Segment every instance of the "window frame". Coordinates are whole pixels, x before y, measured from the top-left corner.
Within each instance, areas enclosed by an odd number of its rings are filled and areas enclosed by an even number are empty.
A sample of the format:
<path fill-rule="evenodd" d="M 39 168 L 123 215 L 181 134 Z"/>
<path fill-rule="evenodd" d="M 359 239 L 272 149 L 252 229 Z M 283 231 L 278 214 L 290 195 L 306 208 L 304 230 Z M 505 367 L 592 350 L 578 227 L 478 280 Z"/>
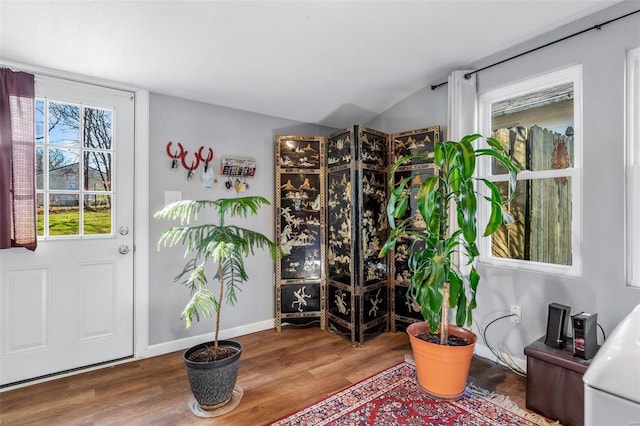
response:
<path fill-rule="evenodd" d="M 96 239 L 113 239 L 115 234 L 115 177 L 111 171 L 111 186 L 109 190 L 98 191 L 84 188 L 82 184 L 84 180 L 85 167 L 78 167 L 78 187 L 74 189 L 50 189 L 49 149 L 62 149 L 66 147 L 50 143 L 50 130 L 44 130 L 48 127 L 49 113 L 49 103 L 57 103 L 77 106 L 79 110 L 80 124 L 84 118 L 84 109 L 98 109 L 112 112 L 111 126 L 113 131 L 116 118 L 116 109 L 108 107 L 81 103 L 74 101 L 39 95 L 36 89 L 36 95 L 34 101 L 34 109 L 40 100 L 43 104 L 43 141 L 35 143 L 35 156 L 39 147 L 43 150 L 42 163 L 43 167 L 42 188 L 37 188 L 37 176 L 33 176 L 36 183 L 36 201 L 41 194 L 43 203 L 43 234 L 36 233 L 37 241 Z M 51 193 L 65 195 L 78 195 L 78 234 L 51 235 L 49 231 L 50 197 Z M 84 196 L 94 194 L 111 196 L 110 221 L 110 232 L 90 234 L 85 232 L 85 226 Z M 70 148 L 78 153 L 78 164 L 82 165 L 85 161 L 84 154 L 88 152 L 99 152 L 108 153 L 111 157 L 111 170 L 115 170 L 115 145 L 116 141 L 113 134 L 110 149 L 88 147 L 84 146 L 84 135 L 83 126 L 80 126 L 78 135 L 79 139 L 79 146 Z M 37 119 L 37 112 L 33 117 Z"/>
<path fill-rule="evenodd" d="M 582 132 L 582 65 L 576 65 L 562 69 L 511 83 L 478 94 L 478 114 L 479 132 L 483 135 L 492 135 L 491 116 L 491 105 L 497 102 L 567 83 L 573 83 L 574 94 L 573 103 L 574 152 L 573 167 L 565 169 L 551 170 L 532 172 L 523 170 L 518 176 L 518 181 L 536 178 L 550 178 L 564 176 L 571 178 L 571 198 L 572 212 L 571 216 L 572 244 L 572 265 L 561 265 L 527 260 L 500 258 L 491 256 L 491 237 L 480 237 L 478 246 L 480 251 L 478 262 L 484 264 L 566 276 L 582 276 L 582 183 L 583 179 L 582 156 L 583 143 Z M 477 175 L 495 182 L 506 181 L 509 175 L 490 175 L 490 159 L 482 158 L 478 165 Z M 487 224 L 489 212 L 488 205 L 478 209 L 479 226 Z M 483 188 L 479 188 L 483 192 L 487 191 Z"/>
<path fill-rule="evenodd" d="M 626 285 L 633 287 L 640 287 L 640 159 L 640 46 L 627 51 L 625 90 L 626 94 L 625 117 L 625 144 L 626 148 L 625 159 L 626 186 L 625 190 L 626 218 L 625 222 L 626 248 Z"/>

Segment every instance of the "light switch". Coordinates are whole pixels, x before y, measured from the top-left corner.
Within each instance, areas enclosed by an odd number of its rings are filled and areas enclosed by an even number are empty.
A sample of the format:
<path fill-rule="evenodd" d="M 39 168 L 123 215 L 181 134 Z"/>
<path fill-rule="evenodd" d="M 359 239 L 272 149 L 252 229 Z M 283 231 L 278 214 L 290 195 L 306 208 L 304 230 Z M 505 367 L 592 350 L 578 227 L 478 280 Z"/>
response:
<path fill-rule="evenodd" d="M 182 199 L 182 195 L 181 191 L 165 191 L 165 205 L 168 205 L 175 202 L 183 200 Z"/>

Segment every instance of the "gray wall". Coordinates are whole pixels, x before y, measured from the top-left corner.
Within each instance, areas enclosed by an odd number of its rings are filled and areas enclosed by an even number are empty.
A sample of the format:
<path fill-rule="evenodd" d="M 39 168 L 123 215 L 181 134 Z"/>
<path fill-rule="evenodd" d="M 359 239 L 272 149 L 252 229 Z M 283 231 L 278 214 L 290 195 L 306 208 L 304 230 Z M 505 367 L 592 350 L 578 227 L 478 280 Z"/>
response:
<path fill-rule="evenodd" d="M 626 50 L 640 46 L 640 13 L 602 27 L 602 31 L 592 31 L 478 73 L 478 90 L 482 92 L 546 72 L 577 64 L 583 64 L 583 203 L 582 248 L 583 276 L 572 278 L 479 264 L 482 277 L 478 295 L 478 308 L 474 314 L 476 325 L 483 329 L 491 320 L 508 313 L 511 304 L 522 305 L 522 325 L 515 325 L 504 319 L 492 325 L 487 334 L 491 347 L 503 345 L 516 357 L 524 358 L 523 347 L 545 334 L 548 304 L 556 302 L 571 306 L 573 315 L 582 311 L 598 313 L 598 321 L 609 334 L 622 318 L 640 303 L 640 289 L 627 287 L 625 283 L 624 174 L 624 88 Z M 395 106 L 371 122 L 372 127 L 390 131 L 423 122 L 446 125 L 446 85 L 434 91 L 425 89 Z M 640 1 L 623 3 L 493 57 L 470 64 L 459 64 L 459 69 L 476 69 L 572 33 L 639 9 Z"/>
<path fill-rule="evenodd" d="M 508 313 L 510 304 L 522 305 L 523 325 L 513 325 L 507 320 L 496 322 L 487 333 L 491 346 L 503 345 L 515 356 L 523 358 L 522 351 L 524 346 L 545 333 L 548 303 L 557 302 L 572 306 L 572 312 L 598 312 L 600 323 L 608 333 L 640 300 L 640 291 L 625 286 L 624 219 L 624 71 L 626 50 L 640 46 L 640 15 L 634 15 L 602 28 L 600 32 L 593 31 L 479 73 L 478 88 L 482 91 L 571 65 L 582 64 L 584 73 L 583 226 L 583 273 L 581 277 L 570 278 L 479 264 L 482 279 L 475 318 L 480 330 L 498 316 Z M 163 207 L 165 190 L 181 190 L 184 198 L 213 198 L 236 195 L 225 190 L 221 181 L 211 189 L 204 189 L 197 177 L 188 183 L 185 171 L 171 172 L 164 145 L 170 140 L 183 143 L 190 152 L 202 145 L 213 147 L 217 162 L 222 155 L 252 156 L 258 160 L 258 169 L 248 194 L 263 195 L 273 202 L 274 186 L 273 182 L 274 168 L 273 139 L 278 134 L 309 135 L 328 135 L 333 129 L 164 96 L 150 94 L 150 214 Z M 149 343 L 152 345 L 212 331 L 211 323 L 197 324 L 187 331 L 179 316 L 187 295 L 184 289 L 171 281 L 183 264 L 182 249 L 155 251 L 158 237 L 167 224 L 150 217 Z M 378 130 L 391 133 L 439 124 L 446 138 L 447 88 L 443 86 L 433 91 L 427 87 L 394 106 L 365 125 Z M 239 296 L 239 305 L 226 309 L 222 326 L 223 330 L 274 318 L 273 264 L 263 252 L 248 262 L 250 281 Z M 626 2 L 490 58 L 471 64 L 458 64 L 459 69 L 477 68 L 637 9 L 640 2 Z M 271 237 L 274 233 L 274 209 L 264 209 L 260 217 L 251 220 L 249 225 Z M 425 85 L 444 81 L 445 75 L 426 78 Z"/>
<path fill-rule="evenodd" d="M 209 320 L 194 324 L 188 331 L 179 316 L 189 296 L 185 288 L 173 282 L 173 278 L 182 270 L 184 263 L 182 247 L 156 251 L 158 237 L 171 222 L 154 219 L 153 214 L 164 206 L 164 191 L 181 191 L 183 199 L 208 199 L 237 196 L 234 190 L 225 190 L 224 181 L 218 174 L 221 156 L 254 157 L 257 161 L 256 176 L 250 180 L 250 189 L 242 194 L 263 196 L 274 203 L 274 136 L 279 135 L 323 135 L 331 133 L 334 129 L 242 111 L 156 94 L 150 94 L 150 122 L 149 247 L 149 344 L 153 345 L 213 331 L 213 322 Z M 224 306 L 221 330 L 274 319 L 274 289 L 273 280 L 274 266 L 267 253 L 262 252 L 257 254 L 246 263 L 249 280 L 238 295 L 238 302 L 234 307 Z M 203 145 L 214 149 L 214 170 L 218 183 L 209 189 L 203 187 L 200 178 L 201 167 L 192 181 L 187 181 L 185 168 L 173 172 L 165 148 L 168 141 L 173 141 L 173 149 L 180 141 L 189 153 L 189 158 L 193 159 L 192 153 Z M 274 207 L 266 207 L 256 216 L 245 222 L 246 226 L 274 238 Z"/>
<path fill-rule="evenodd" d="M 434 91 L 427 87 L 415 93 L 389 109 L 382 114 L 366 124 L 369 127 L 387 133 L 395 133 L 439 125 L 441 133 L 441 138 L 446 135 L 447 119 L 447 92 L 446 85 L 438 90 Z"/>

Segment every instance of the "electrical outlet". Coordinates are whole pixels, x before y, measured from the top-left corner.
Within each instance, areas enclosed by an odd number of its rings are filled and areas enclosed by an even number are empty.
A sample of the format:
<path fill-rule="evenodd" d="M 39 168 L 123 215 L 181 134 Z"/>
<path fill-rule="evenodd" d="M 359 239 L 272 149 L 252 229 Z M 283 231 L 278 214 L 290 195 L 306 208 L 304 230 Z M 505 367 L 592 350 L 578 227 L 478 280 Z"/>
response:
<path fill-rule="evenodd" d="M 510 318 L 512 323 L 521 323 L 521 307 L 516 305 L 511 305 L 511 314 L 513 314 Z"/>

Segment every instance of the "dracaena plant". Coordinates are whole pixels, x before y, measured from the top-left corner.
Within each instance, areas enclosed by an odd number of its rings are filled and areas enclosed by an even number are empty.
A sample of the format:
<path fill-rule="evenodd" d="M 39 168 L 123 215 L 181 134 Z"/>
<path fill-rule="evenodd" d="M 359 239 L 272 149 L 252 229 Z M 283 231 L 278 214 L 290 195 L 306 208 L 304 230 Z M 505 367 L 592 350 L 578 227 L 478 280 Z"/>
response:
<path fill-rule="evenodd" d="M 409 239 L 408 264 L 411 276 L 407 297 L 420 305 L 422 316 L 429 325 L 431 332 L 436 333 L 441 328 L 441 344 L 447 344 L 449 309 L 456 309 L 456 325 L 472 325 L 472 311 L 476 306 L 476 291 L 481 277 L 473 264 L 479 253 L 476 243 L 477 237 L 477 216 L 478 202 L 489 202 L 491 212 L 483 235 L 488 236 L 496 232 L 502 223 L 509 223 L 510 218 L 503 207 L 511 198 L 503 199 L 497 186 L 489 180 L 475 176 L 477 157 L 488 156 L 507 167 L 510 177 L 510 194 L 514 194 L 518 170 L 498 140 L 475 134 L 465 136 L 459 141 L 435 142 L 433 157 L 435 172 L 418 178 L 406 176 L 396 181 L 396 170 L 408 161 L 418 158 L 426 159 L 428 154 L 418 154 L 402 157 L 392 167 L 389 182 L 390 194 L 387 211 L 391 231 L 379 255 L 384 255 L 395 247 L 398 241 Z M 471 266 L 468 275 L 464 274 L 454 260 L 456 252 L 462 252 Z M 474 149 L 473 143 L 478 139 L 487 141 L 487 147 Z M 477 193 L 477 185 L 487 185 L 487 195 Z M 457 227 L 450 229 L 450 214 L 454 214 L 457 221 Z M 407 210 L 413 204 L 416 210 L 408 214 Z M 424 228 L 417 228 L 416 223 L 424 223 Z"/>
<path fill-rule="evenodd" d="M 170 204 L 154 215 L 159 219 L 180 220 L 180 226 L 170 227 L 162 233 L 158 243 L 158 249 L 180 245 L 186 245 L 185 258 L 190 257 L 183 269 L 174 280 L 183 284 L 189 289 L 191 296 L 180 317 L 186 321 L 186 327 L 190 327 L 193 321 L 215 316 L 214 353 L 217 359 L 219 347 L 218 341 L 221 305 L 223 300 L 232 305 L 237 301 L 237 293 L 240 289 L 239 285 L 248 280 L 243 260 L 257 249 L 266 249 L 274 260 L 280 255 L 280 247 L 263 234 L 235 225 L 226 223 L 227 216 L 245 218 L 250 215 L 256 215 L 262 205 L 271 204 L 265 198 L 258 196 L 226 198 L 214 200 L 186 200 Z M 193 221 L 197 221 L 200 211 L 208 207 L 213 208 L 217 215 L 217 223 L 210 223 L 189 225 Z M 217 295 L 209 287 L 209 277 L 218 284 Z M 210 260 L 213 265 L 213 272 L 208 272 L 207 267 Z"/>

